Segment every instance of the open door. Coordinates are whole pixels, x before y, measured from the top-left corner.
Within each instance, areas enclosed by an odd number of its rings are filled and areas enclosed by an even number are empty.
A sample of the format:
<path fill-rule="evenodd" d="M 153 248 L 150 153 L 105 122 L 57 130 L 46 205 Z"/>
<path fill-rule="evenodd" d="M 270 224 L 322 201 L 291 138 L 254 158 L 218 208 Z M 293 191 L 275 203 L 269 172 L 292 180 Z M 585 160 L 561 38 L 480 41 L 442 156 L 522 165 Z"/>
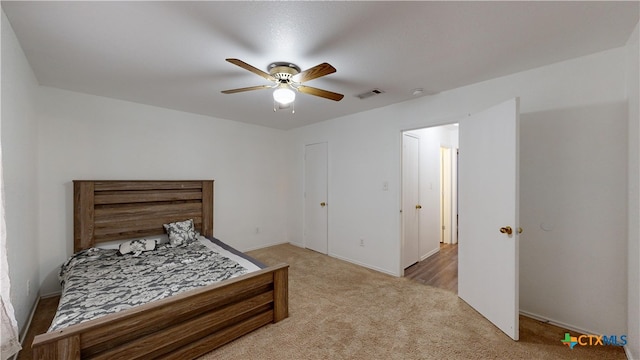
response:
<path fill-rule="evenodd" d="M 458 295 L 465 301 L 514 340 L 519 339 L 519 216 L 518 136 L 519 126 L 519 99 L 515 98 L 461 120 L 459 124 L 459 241 L 458 250 L 459 262 Z"/>

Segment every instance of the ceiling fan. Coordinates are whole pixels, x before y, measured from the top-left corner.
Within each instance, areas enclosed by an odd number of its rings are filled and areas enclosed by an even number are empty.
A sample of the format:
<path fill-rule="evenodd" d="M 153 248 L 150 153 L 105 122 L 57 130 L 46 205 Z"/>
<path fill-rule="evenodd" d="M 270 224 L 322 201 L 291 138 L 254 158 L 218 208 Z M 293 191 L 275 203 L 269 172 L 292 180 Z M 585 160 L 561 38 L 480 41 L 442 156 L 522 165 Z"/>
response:
<path fill-rule="evenodd" d="M 231 94 L 241 92 L 264 89 L 274 89 L 273 97 L 274 101 L 282 105 L 287 105 L 291 103 L 295 100 L 295 91 L 336 101 L 340 101 L 345 95 L 325 90 L 307 86 L 302 84 L 308 81 L 336 72 L 336 69 L 331 65 L 327 63 L 323 63 L 303 71 L 296 65 L 288 62 L 277 62 L 271 63 L 268 67 L 268 73 L 244 62 L 238 59 L 230 58 L 225 60 L 244 69 L 245 69 L 273 82 L 273 85 L 261 85 L 220 91 L 225 94 Z"/>

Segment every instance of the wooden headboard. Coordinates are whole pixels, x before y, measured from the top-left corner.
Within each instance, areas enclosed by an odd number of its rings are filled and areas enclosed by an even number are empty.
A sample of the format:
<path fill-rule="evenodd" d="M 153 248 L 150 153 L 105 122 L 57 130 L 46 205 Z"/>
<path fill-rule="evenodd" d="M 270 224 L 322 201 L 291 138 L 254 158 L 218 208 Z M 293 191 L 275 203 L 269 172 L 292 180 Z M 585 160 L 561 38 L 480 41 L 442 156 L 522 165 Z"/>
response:
<path fill-rule="evenodd" d="M 204 236 L 213 236 L 213 180 L 163 181 L 145 181 L 141 180 L 125 181 L 74 180 L 74 253 L 102 242 L 165 234 L 162 224 L 189 219 L 193 219 L 197 230 Z"/>

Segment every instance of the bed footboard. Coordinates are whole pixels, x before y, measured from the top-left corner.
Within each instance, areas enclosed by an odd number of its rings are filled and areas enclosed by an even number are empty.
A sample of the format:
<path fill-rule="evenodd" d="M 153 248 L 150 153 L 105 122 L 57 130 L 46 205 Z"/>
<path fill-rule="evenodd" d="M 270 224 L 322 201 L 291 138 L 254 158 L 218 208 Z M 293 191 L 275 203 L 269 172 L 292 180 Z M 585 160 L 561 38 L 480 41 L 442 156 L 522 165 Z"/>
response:
<path fill-rule="evenodd" d="M 288 317 L 288 264 L 280 264 L 216 284 L 190 291 L 168 298 L 52 332 L 36 336 L 33 343 L 34 359 L 110 359 L 121 358 L 132 359 L 162 357 L 169 359 L 184 359 L 195 358 L 269 323 L 275 323 Z"/>

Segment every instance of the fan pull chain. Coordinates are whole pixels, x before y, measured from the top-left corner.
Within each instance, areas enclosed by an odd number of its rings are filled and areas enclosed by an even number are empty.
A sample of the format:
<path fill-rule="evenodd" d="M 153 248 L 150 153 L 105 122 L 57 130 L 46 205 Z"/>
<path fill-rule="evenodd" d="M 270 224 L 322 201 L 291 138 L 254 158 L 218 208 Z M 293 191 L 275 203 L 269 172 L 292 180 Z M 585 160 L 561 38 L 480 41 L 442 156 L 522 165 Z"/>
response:
<path fill-rule="evenodd" d="M 273 111 L 276 112 L 277 112 L 277 103 L 274 99 L 273 104 Z M 291 103 L 292 110 L 292 114 L 295 114 L 295 102 Z"/>

